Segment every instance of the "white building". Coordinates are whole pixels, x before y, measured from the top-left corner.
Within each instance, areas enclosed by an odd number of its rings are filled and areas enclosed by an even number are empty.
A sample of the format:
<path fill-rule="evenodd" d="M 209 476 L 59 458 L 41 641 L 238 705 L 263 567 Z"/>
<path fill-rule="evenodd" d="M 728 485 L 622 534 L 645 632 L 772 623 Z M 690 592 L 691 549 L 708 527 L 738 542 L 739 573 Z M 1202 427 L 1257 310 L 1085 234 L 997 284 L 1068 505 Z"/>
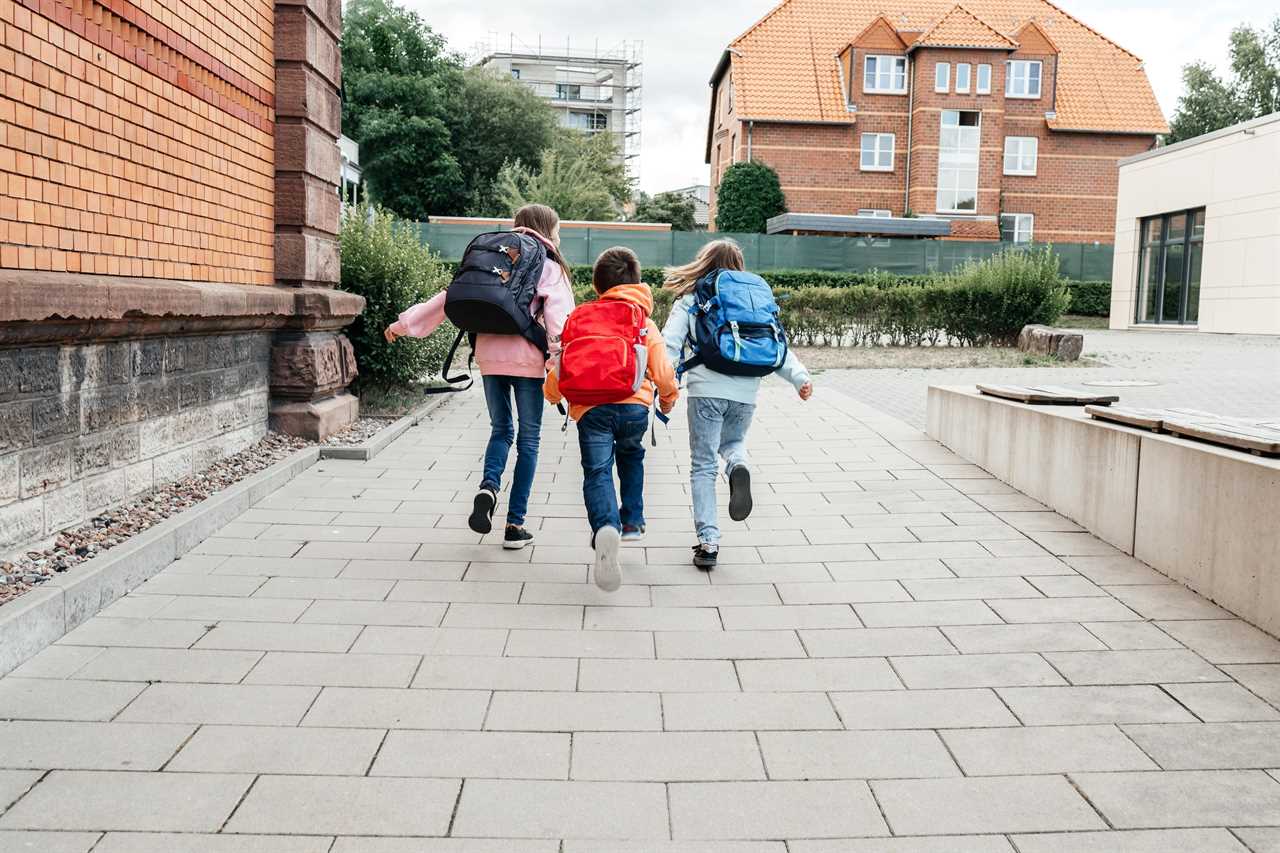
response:
<path fill-rule="evenodd" d="M 524 44 L 511 35 L 501 45 L 494 39 L 477 47 L 478 64 L 513 77 L 550 103 L 558 114 L 562 125 L 593 134 L 604 133 L 611 135 L 630 176 L 635 180 L 640 149 L 641 115 L 641 70 L 642 42 L 623 42 L 609 49 L 565 44 Z"/>
<path fill-rule="evenodd" d="M 684 187 L 669 191 L 675 194 L 687 197 L 694 202 L 694 217 L 695 225 L 700 229 L 707 229 L 709 225 L 709 206 L 711 190 L 710 186 L 705 184 Z"/>
<path fill-rule="evenodd" d="M 1280 112 L 1120 161 L 1110 327 L 1115 328 L 1192 328 L 1212 332 L 1280 334 Z"/>

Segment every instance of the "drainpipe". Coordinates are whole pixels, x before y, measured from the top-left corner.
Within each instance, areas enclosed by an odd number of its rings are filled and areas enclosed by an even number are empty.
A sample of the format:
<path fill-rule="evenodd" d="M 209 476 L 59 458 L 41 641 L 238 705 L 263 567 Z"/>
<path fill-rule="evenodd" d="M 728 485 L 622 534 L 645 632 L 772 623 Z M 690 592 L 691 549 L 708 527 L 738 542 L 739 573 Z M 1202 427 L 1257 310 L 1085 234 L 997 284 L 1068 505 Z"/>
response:
<path fill-rule="evenodd" d="M 913 116 L 914 90 L 914 63 L 909 54 L 907 61 L 908 87 L 908 115 L 906 149 L 904 177 L 904 216 L 910 208 L 910 198 L 909 194 L 910 186 Z"/>
<path fill-rule="evenodd" d="M 752 136 L 754 121 L 749 119 L 747 122 L 747 142 L 746 161 L 750 163 L 752 160 Z"/>

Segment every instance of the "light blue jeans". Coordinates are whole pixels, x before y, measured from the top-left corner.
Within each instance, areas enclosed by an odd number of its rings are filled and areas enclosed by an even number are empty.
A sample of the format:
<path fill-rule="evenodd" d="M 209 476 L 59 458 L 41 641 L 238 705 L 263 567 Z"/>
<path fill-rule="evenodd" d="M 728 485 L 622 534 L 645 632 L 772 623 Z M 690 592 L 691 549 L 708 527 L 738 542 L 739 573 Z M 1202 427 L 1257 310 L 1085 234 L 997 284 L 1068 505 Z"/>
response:
<path fill-rule="evenodd" d="M 699 543 L 718 544 L 721 538 L 717 518 L 716 483 L 719 471 L 718 459 L 723 457 L 726 475 L 735 467 L 748 463 L 745 440 L 755 409 L 755 405 L 714 397 L 690 397 L 688 404 L 691 468 L 690 480 L 696 533 Z"/>

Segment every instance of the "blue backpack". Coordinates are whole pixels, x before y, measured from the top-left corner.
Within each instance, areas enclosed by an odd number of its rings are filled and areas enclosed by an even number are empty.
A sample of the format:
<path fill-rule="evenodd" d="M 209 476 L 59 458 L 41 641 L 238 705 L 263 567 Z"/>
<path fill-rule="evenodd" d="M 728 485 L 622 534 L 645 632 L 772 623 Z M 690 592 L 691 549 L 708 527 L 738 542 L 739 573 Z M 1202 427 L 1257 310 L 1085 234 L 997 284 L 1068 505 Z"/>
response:
<path fill-rule="evenodd" d="M 699 279 L 693 292 L 693 303 L 688 310 L 691 316 L 690 343 L 693 354 L 681 364 L 678 370 L 680 374 L 700 365 L 726 375 L 763 377 L 773 372 L 784 363 L 788 352 L 786 335 L 779 319 L 779 307 L 767 282 L 753 273 L 723 269 L 714 271 Z"/>

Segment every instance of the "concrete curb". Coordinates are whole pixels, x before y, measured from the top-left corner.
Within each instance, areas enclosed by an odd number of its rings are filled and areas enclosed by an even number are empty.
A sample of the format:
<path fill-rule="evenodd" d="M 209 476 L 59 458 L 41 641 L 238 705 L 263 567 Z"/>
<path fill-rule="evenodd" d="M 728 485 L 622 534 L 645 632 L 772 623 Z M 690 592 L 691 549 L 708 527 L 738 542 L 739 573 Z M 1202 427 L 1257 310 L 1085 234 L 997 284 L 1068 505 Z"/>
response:
<path fill-rule="evenodd" d="M 4 675 L 173 562 L 217 530 L 321 459 L 319 447 L 309 447 L 298 451 L 274 465 L 226 489 L 93 559 L 81 570 L 59 575 L 0 609 L 0 675 Z"/>
<path fill-rule="evenodd" d="M 380 431 L 364 444 L 343 446 L 320 446 L 320 459 L 367 461 L 372 460 L 392 442 L 410 428 L 418 424 L 430 414 L 445 404 L 452 395 L 448 394 L 432 395 L 424 402 L 386 428 Z"/>

